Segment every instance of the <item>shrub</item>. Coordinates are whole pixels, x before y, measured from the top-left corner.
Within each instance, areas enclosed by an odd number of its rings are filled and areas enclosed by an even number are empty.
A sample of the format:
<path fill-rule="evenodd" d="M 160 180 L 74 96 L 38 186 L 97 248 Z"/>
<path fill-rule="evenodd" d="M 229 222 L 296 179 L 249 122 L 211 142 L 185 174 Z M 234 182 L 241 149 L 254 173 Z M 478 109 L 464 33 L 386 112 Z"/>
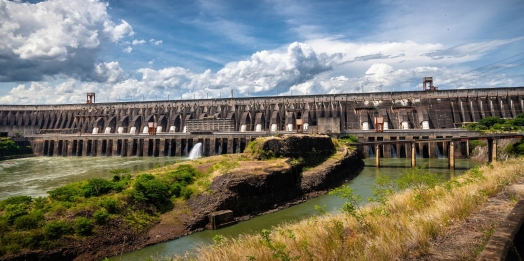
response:
<path fill-rule="evenodd" d="M 490 116 L 485 118 L 484 118 L 479 121 L 479 125 L 482 125 L 488 128 L 492 127 L 493 126 L 498 123 L 501 124 L 502 124 L 506 121 L 505 120 L 497 117 Z"/>
<path fill-rule="evenodd" d="M 522 140 L 508 145 L 505 149 L 504 151 L 509 154 L 514 155 L 524 155 L 524 140 Z"/>
<path fill-rule="evenodd" d="M 106 223 L 109 216 L 109 213 L 106 211 L 101 209 L 94 212 L 93 217 L 94 218 L 96 223 L 100 224 L 104 224 Z"/>
<path fill-rule="evenodd" d="M 74 222 L 75 226 L 75 232 L 79 235 L 86 236 L 92 234 L 93 230 L 93 226 L 92 221 L 84 217 L 77 217 Z"/>
<path fill-rule="evenodd" d="M 55 221 L 53 220 L 48 223 L 44 228 L 44 234 L 46 238 L 51 239 L 57 239 L 63 236 L 64 235 L 72 233 L 72 229 L 71 225 L 63 221 Z"/>
<path fill-rule="evenodd" d="M 0 202 L 0 210 L 3 210 L 5 206 L 9 205 L 24 204 L 26 205 L 32 202 L 32 197 L 28 196 L 13 196 L 1 201 Z"/>
<path fill-rule="evenodd" d="M 4 215 L 7 219 L 10 224 L 12 224 L 16 218 L 28 214 L 28 206 L 25 204 L 10 204 L 4 207 Z"/>
<path fill-rule="evenodd" d="M 180 193 L 180 196 L 187 200 L 188 199 L 194 194 L 194 192 L 192 188 L 187 187 L 183 187 Z"/>
<path fill-rule="evenodd" d="M 41 226 L 44 219 L 44 216 L 42 212 L 37 210 L 38 211 L 34 211 L 30 214 L 21 216 L 15 219 L 13 223 L 16 228 L 19 229 L 24 230 L 28 230 L 37 228 Z"/>
<path fill-rule="evenodd" d="M 135 182 L 134 187 L 135 191 L 136 191 L 134 195 L 135 199 L 147 201 L 154 203 L 160 203 L 170 196 L 168 187 L 166 183 L 162 181 L 155 179 L 154 175 L 148 174 L 143 174 L 139 176 Z"/>
<path fill-rule="evenodd" d="M 118 212 L 119 210 L 120 205 L 118 201 L 110 198 L 103 198 L 99 204 L 106 209 L 108 213 L 114 214 Z"/>
<path fill-rule="evenodd" d="M 483 147 L 487 146 L 487 143 L 485 141 L 479 140 L 471 140 L 469 143 L 469 148 L 471 153 L 476 147 Z"/>
<path fill-rule="evenodd" d="M 95 178 L 88 180 L 86 185 L 83 186 L 84 193 L 85 197 L 97 196 L 108 193 L 112 189 L 113 185 L 110 181 L 100 178 Z"/>
<path fill-rule="evenodd" d="M 64 201 L 73 202 L 76 197 L 80 197 L 84 195 L 84 191 L 80 188 L 79 189 L 78 183 L 74 183 L 49 191 L 48 192 L 50 198 L 59 201 Z"/>

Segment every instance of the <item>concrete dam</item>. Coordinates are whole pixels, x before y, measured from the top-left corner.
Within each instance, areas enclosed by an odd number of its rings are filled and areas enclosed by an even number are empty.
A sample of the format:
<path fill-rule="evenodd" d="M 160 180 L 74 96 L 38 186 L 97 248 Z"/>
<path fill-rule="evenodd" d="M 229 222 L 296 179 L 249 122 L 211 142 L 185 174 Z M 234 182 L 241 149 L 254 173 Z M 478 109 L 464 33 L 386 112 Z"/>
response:
<path fill-rule="evenodd" d="M 524 87 L 452 90 L 442 90 L 290 96 L 207 99 L 75 104 L 58 105 L 0 105 L 0 133 L 6 136 L 23 136 L 28 138 L 36 155 L 59 156 L 186 156 L 193 145 L 200 142 L 203 146 L 203 155 L 241 152 L 248 142 L 256 137 L 285 133 L 327 134 L 340 136 L 350 134 L 358 137 L 359 141 L 394 140 L 466 136 L 471 135 L 457 128 L 490 116 L 505 118 L 513 118 L 524 111 Z M 407 155 L 398 148 L 386 148 L 382 153 L 387 157 L 393 149 L 397 155 Z M 375 132 L 378 123 L 384 132 Z"/>

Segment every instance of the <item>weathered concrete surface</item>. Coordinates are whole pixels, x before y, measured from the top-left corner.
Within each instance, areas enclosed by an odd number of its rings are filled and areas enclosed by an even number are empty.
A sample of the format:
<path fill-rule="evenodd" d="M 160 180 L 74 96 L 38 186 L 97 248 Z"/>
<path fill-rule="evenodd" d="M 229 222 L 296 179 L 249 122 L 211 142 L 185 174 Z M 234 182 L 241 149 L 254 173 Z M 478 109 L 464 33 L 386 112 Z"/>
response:
<path fill-rule="evenodd" d="M 93 133 L 97 134 L 110 133 L 143 133 L 149 122 L 157 122 L 159 133 L 171 132 L 179 133 L 202 130 L 265 132 L 291 131 L 296 130 L 296 119 L 302 119 L 304 130 L 311 133 L 338 133 L 350 130 L 374 129 L 374 118 L 378 116 L 385 118 L 385 129 L 432 129 L 453 128 L 490 116 L 513 118 L 518 114 L 524 112 L 524 87 L 494 88 L 457 90 L 423 91 L 293 96 L 184 100 L 112 103 L 53 105 L 0 105 L 0 132 L 5 132 L 12 137 L 16 131 L 27 135 L 45 133 Z"/>
<path fill-rule="evenodd" d="M 521 260 L 524 256 L 524 200 L 520 200 L 507 217 L 505 221 L 501 224 L 490 238 L 483 251 L 478 259 L 483 261 L 492 260 Z"/>

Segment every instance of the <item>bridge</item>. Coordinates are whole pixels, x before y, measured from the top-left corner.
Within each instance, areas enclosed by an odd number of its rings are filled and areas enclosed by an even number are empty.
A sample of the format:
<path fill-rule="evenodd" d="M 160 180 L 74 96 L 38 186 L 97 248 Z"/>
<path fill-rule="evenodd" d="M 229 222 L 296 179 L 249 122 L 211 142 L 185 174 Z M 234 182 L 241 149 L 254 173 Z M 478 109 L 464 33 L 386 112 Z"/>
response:
<path fill-rule="evenodd" d="M 441 144 L 443 148 L 446 148 L 448 161 L 448 165 L 450 169 L 455 169 L 455 157 L 456 159 L 455 151 L 456 151 L 455 147 L 458 142 L 466 142 L 466 155 L 469 155 L 469 148 L 468 144 L 470 140 L 483 140 L 487 141 L 488 146 L 488 162 L 495 161 L 497 156 L 497 141 L 501 139 L 522 139 L 524 135 L 520 134 L 491 134 L 487 135 L 483 135 L 463 137 L 443 138 L 418 139 L 404 140 L 375 141 L 369 142 L 358 142 L 348 143 L 352 146 L 356 146 L 359 151 L 363 152 L 366 147 L 370 149 L 374 148 L 376 167 L 380 167 L 381 152 L 384 146 L 391 145 L 399 146 L 402 145 L 409 145 L 410 149 L 411 163 L 412 168 L 416 166 L 417 148 L 422 144 L 428 144 L 425 146 L 437 146 Z"/>

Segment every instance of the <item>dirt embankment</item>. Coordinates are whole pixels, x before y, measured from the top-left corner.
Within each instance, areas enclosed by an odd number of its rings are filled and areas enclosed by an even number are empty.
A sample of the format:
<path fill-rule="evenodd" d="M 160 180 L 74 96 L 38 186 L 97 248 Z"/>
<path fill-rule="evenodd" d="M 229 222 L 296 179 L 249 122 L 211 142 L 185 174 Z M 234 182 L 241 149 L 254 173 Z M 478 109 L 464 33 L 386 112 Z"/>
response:
<path fill-rule="evenodd" d="M 174 239 L 203 229 L 208 222 L 207 214 L 220 210 L 232 210 L 236 221 L 243 221 L 258 215 L 279 210 L 305 201 L 309 199 L 326 193 L 330 189 L 340 185 L 358 175 L 365 165 L 356 152 L 343 146 L 336 148 L 328 136 L 319 136 L 292 135 L 283 138 L 271 137 L 251 147 L 246 159 L 240 160 L 238 166 L 214 177 L 209 191 L 190 198 L 187 202 L 175 204 L 172 210 L 160 216 L 160 221 L 145 233 L 137 233 L 132 230 L 122 221 L 116 221 L 108 225 L 107 229 L 93 236 L 68 242 L 64 240 L 61 248 L 47 251 L 33 251 L 19 254 L 15 256 L 3 256 L 0 260 L 99 260 L 105 257 L 118 255 L 122 252 L 126 252 L 142 248 L 146 246 Z M 203 169 L 225 159 L 230 160 L 227 155 L 206 158 L 206 162 L 194 167 Z M 269 160 L 257 160 L 264 157 Z"/>

